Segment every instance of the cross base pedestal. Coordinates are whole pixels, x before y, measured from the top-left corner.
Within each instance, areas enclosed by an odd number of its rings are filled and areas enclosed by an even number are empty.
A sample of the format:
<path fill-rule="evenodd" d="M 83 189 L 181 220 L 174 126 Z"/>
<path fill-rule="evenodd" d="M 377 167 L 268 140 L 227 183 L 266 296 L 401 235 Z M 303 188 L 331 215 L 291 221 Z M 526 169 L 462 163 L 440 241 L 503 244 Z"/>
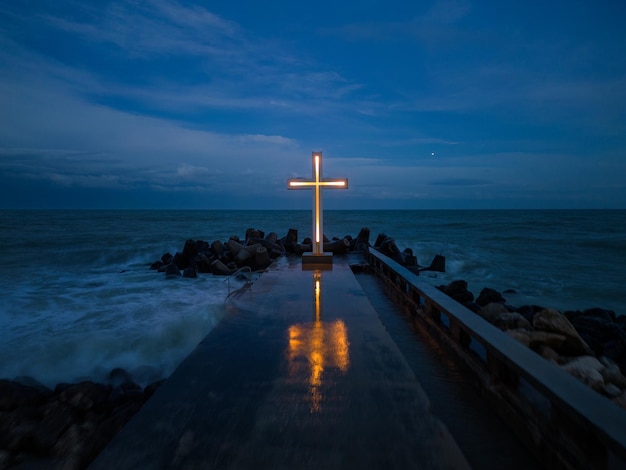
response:
<path fill-rule="evenodd" d="M 306 252 L 302 254 L 302 269 L 332 269 L 333 261 L 333 254 L 329 252 L 325 252 L 321 254 L 315 254 L 311 252 Z"/>

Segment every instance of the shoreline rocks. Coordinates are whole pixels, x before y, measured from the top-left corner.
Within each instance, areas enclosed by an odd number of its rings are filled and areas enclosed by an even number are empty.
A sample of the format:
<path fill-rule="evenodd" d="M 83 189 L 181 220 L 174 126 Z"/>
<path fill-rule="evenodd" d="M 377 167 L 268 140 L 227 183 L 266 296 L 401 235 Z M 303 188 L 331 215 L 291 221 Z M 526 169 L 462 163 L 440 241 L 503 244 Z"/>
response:
<path fill-rule="evenodd" d="M 439 290 L 454 299 L 522 344 L 553 363 L 620 406 L 626 408 L 626 325 L 626 318 L 617 316 L 613 311 L 597 308 L 580 311 L 572 311 L 560 312 L 554 309 L 535 305 L 526 305 L 519 307 L 509 305 L 502 294 L 491 288 L 484 288 L 475 301 L 473 293 L 467 289 L 467 281 L 457 280 L 446 285 L 436 286 Z"/>
<path fill-rule="evenodd" d="M 0 380 L 0 468 L 9 468 L 15 466 L 31 466 L 35 468 L 51 468 L 78 469 L 85 468 L 153 394 L 163 381 L 158 381 L 143 388 L 130 380 L 130 375 L 118 368 L 111 372 L 112 385 L 86 381 L 74 384 L 60 383 L 52 390 L 31 379 Z"/>
<path fill-rule="evenodd" d="M 243 267 L 248 267 L 253 271 L 265 270 L 275 259 L 288 254 L 299 256 L 303 253 L 311 250 L 312 243 L 310 238 L 305 238 L 302 243 L 298 242 L 298 229 L 290 228 L 285 236 L 279 239 L 275 232 L 271 232 L 266 236 L 263 230 L 248 228 L 245 232 L 244 242 L 236 235 L 231 236 L 227 241 L 216 240 L 211 243 L 201 240 L 195 240 L 189 239 L 185 241 L 182 251 L 174 254 L 164 253 L 161 258 L 150 265 L 150 269 L 163 273 L 169 278 L 176 278 L 180 277 L 195 278 L 200 273 L 210 273 L 214 275 L 227 276 L 234 274 Z M 324 235 L 324 251 L 338 255 L 351 252 L 361 252 L 369 249 L 369 238 L 370 232 L 368 228 L 362 228 L 356 238 L 347 236 L 330 240 Z"/>

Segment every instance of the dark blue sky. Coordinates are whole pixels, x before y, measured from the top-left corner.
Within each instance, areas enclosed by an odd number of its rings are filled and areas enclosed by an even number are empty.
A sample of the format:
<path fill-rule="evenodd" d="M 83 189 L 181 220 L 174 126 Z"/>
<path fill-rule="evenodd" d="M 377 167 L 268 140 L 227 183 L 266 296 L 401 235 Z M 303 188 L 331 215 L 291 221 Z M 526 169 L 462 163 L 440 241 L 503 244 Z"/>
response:
<path fill-rule="evenodd" d="M 229 208 L 252 209 L 308 208 L 310 195 L 286 190 L 286 178 L 310 175 L 312 150 L 323 150 L 325 175 L 350 178 L 350 189 L 327 194 L 326 208 L 626 208 L 626 3 L 620 0 L 578 1 L 325 1 L 310 2 L 272 1 L 197 2 L 168 0 L 114 1 L 33 0 L 0 3 L 0 208 Z"/>

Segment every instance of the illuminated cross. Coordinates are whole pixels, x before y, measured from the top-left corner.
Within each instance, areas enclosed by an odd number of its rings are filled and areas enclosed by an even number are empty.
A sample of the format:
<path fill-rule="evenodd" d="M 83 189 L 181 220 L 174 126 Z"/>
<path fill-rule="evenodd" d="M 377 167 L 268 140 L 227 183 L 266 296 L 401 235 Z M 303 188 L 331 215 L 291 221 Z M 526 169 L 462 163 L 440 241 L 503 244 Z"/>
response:
<path fill-rule="evenodd" d="M 288 179 L 288 189 L 313 189 L 313 215 L 312 224 L 313 228 L 312 247 L 312 255 L 318 260 L 325 257 L 330 258 L 332 264 L 332 258 L 323 252 L 323 220 L 322 197 L 321 192 L 322 188 L 335 189 L 348 189 L 348 179 L 322 179 L 322 152 L 313 152 L 313 180 L 293 179 Z"/>

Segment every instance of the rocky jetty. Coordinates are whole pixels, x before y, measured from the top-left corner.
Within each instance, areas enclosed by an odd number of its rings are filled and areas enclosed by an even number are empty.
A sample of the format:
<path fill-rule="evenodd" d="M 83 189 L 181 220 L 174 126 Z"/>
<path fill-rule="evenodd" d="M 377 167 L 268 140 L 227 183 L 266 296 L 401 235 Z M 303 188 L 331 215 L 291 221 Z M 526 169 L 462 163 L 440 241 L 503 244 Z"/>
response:
<path fill-rule="evenodd" d="M 598 392 L 608 397 L 626 409 L 626 317 L 618 316 L 612 311 L 599 308 L 594 308 L 581 311 L 561 311 L 536 305 L 527 305 L 516 307 L 508 304 L 503 294 L 491 288 L 484 288 L 475 299 L 465 280 L 457 280 L 445 285 L 437 286 L 438 289 L 465 306 L 547 360 L 552 362 Z"/>
<path fill-rule="evenodd" d="M 162 381 L 154 383 L 144 388 L 133 382 L 129 374 L 119 368 L 110 373 L 110 384 L 100 384 L 89 381 L 73 384 L 59 384 L 52 390 L 31 379 L 0 380 L 0 469 L 13 468 L 82 469 L 89 464 L 156 390 Z"/>
<path fill-rule="evenodd" d="M 406 248 L 401 252 L 394 239 L 381 232 L 375 241 L 374 248 L 386 256 L 392 259 L 404 267 L 417 274 L 423 271 L 445 272 L 445 257 L 439 254 L 435 255 L 434 259 L 429 266 L 419 266 L 417 257 L 413 253 L 412 248 Z"/>
<path fill-rule="evenodd" d="M 187 240 L 184 244 L 182 251 L 173 254 L 165 252 L 160 259 L 151 264 L 151 269 L 163 273 L 169 277 L 197 277 L 198 273 L 210 273 L 216 275 L 232 275 L 242 268 L 248 267 L 253 271 L 265 270 L 275 258 L 289 254 L 300 256 L 303 252 L 311 252 L 312 243 L 310 238 L 304 238 L 302 242 L 298 242 L 298 229 L 290 228 L 285 236 L 279 239 L 275 232 L 271 232 L 266 236 L 263 230 L 248 227 L 243 240 L 235 234 L 226 241 L 216 240 L 211 243 L 201 240 Z M 369 249 L 369 238 L 370 232 L 368 228 L 362 228 L 355 238 L 348 235 L 341 238 L 334 238 L 330 240 L 324 235 L 324 251 L 336 254 L 344 254 L 350 252 L 361 252 Z"/>

